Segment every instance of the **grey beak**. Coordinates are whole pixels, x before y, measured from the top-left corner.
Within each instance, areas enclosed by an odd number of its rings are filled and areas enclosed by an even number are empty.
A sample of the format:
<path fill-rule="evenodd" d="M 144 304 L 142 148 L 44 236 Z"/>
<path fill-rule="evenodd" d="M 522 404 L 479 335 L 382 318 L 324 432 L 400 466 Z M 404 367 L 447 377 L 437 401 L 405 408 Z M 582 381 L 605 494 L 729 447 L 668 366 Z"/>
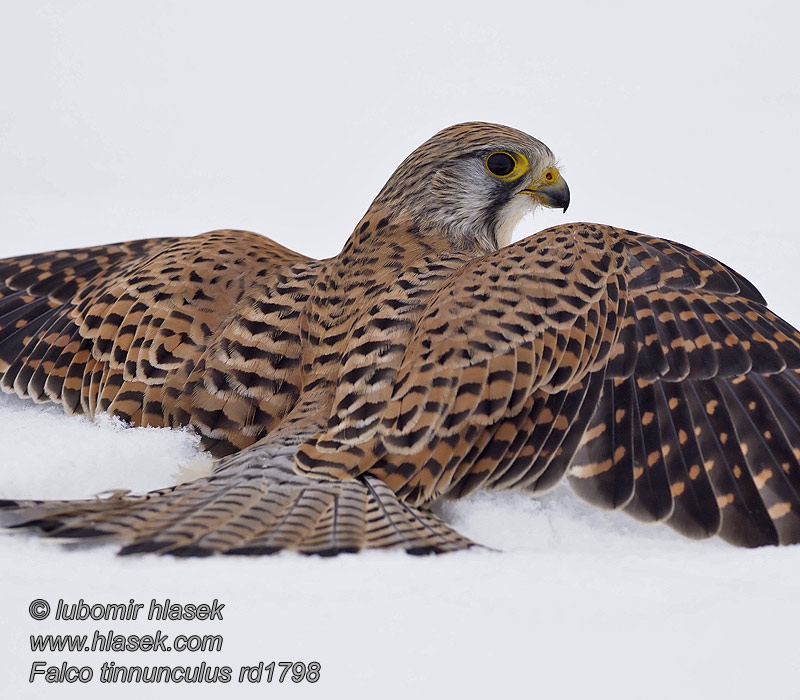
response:
<path fill-rule="evenodd" d="M 537 195 L 539 200 L 546 206 L 552 208 L 561 208 L 565 213 L 570 203 L 570 190 L 565 180 L 559 175 L 557 179 L 552 183 L 538 188 L 532 191 Z"/>

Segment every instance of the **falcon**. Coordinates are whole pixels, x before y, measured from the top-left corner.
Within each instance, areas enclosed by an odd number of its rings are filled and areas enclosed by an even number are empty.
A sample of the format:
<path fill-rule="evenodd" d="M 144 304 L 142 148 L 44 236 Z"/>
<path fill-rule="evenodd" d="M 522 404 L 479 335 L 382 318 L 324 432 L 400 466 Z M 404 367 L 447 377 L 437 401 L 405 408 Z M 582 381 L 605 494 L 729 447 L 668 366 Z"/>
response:
<path fill-rule="evenodd" d="M 86 500 L 1 502 L 5 526 L 36 528 L 52 536 L 118 541 L 122 553 L 155 552 L 177 555 L 262 554 L 287 549 L 327 555 L 376 548 L 399 548 L 413 553 L 446 552 L 474 546 L 437 516 L 432 505 L 483 489 L 521 489 L 535 495 L 566 479 L 579 497 L 601 508 L 623 510 L 639 520 L 664 523 L 690 538 L 718 537 L 739 546 L 800 542 L 800 333 L 767 309 L 763 296 L 740 273 L 682 244 L 604 225 L 579 222 L 553 227 L 510 245 L 512 231 L 522 216 L 540 206 L 568 209 L 570 194 L 551 150 L 515 128 L 468 122 L 445 129 L 416 149 L 395 171 L 335 258 L 313 260 L 254 233 L 224 229 L 189 238 L 151 239 L 0 260 L 0 384 L 4 391 L 91 417 L 103 410 L 137 426 L 192 426 L 216 461 L 210 474 L 187 483 L 139 495 L 122 492 Z"/>

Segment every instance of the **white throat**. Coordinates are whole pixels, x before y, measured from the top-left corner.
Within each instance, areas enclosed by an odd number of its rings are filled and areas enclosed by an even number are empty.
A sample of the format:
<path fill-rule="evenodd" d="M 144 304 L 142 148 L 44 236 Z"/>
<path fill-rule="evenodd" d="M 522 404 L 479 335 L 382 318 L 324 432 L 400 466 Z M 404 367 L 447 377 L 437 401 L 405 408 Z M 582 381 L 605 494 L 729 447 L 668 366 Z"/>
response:
<path fill-rule="evenodd" d="M 515 229 L 525 215 L 532 212 L 536 207 L 535 203 L 530 197 L 523 195 L 519 195 L 512 198 L 503 208 L 501 212 L 495 234 L 498 247 L 504 247 L 510 243 Z"/>

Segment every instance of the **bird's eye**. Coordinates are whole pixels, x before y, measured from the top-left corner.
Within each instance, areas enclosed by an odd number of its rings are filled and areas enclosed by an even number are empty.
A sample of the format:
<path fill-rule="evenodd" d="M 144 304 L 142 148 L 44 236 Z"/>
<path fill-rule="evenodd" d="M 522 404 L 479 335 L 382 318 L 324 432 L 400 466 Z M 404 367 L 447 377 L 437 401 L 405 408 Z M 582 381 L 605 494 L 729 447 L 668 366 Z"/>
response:
<path fill-rule="evenodd" d="M 491 154 L 486 158 L 485 165 L 488 171 L 494 176 L 503 178 L 512 174 L 517 166 L 517 162 L 509 153 L 503 152 L 496 152 Z"/>

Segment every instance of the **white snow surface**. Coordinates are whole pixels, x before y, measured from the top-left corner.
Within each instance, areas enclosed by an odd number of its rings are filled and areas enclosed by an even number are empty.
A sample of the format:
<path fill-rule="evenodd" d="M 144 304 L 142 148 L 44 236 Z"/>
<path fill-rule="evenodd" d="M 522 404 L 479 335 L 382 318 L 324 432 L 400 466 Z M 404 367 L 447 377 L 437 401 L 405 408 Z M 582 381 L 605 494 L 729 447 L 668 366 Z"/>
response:
<path fill-rule="evenodd" d="M 3 2 L 0 48 L 0 257 L 151 236 L 189 235 L 224 226 L 256 230 L 318 258 L 335 253 L 394 167 L 418 144 L 447 124 L 476 118 L 514 125 L 544 140 L 557 153 L 574 197 L 569 213 L 543 212 L 519 225 L 516 238 L 561 221 L 599 221 L 679 240 L 722 259 L 752 280 L 785 319 L 800 325 L 796 288 L 800 254 L 796 208 L 800 159 L 797 12 L 789 2 L 535 2 L 363 3 L 153 2 Z M 367 553 L 320 560 L 287 553 L 272 557 L 192 560 L 115 556 L 113 547 L 67 547 L 24 534 L 0 536 L 0 696 L 7 698 L 208 697 L 411 698 L 797 698 L 800 547 L 737 550 L 721 542 L 687 542 L 663 526 L 644 526 L 621 514 L 592 510 L 561 488 L 536 500 L 516 494 L 482 494 L 442 508 L 451 525 L 491 549 L 421 559 L 400 553 Z M 57 409 L 6 397 L 0 400 L 0 498 L 83 497 L 118 487 L 138 491 L 162 487 L 207 464 L 190 433 L 125 427 L 109 419 L 68 418 Z M 102 685 L 96 677 L 104 660 L 126 665 L 240 666 L 273 661 L 318 661 L 323 666 L 319 683 Z M 35 621 L 28 612 L 31 600 L 106 603 L 167 599 L 183 603 L 224 602 L 223 621 Z M 29 635 L 103 632 L 124 634 L 221 634 L 225 644 L 220 652 L 31 652 Z M 93 666 L 96 678 L 87 684 L 28 682 L 32 662 Z"/>

